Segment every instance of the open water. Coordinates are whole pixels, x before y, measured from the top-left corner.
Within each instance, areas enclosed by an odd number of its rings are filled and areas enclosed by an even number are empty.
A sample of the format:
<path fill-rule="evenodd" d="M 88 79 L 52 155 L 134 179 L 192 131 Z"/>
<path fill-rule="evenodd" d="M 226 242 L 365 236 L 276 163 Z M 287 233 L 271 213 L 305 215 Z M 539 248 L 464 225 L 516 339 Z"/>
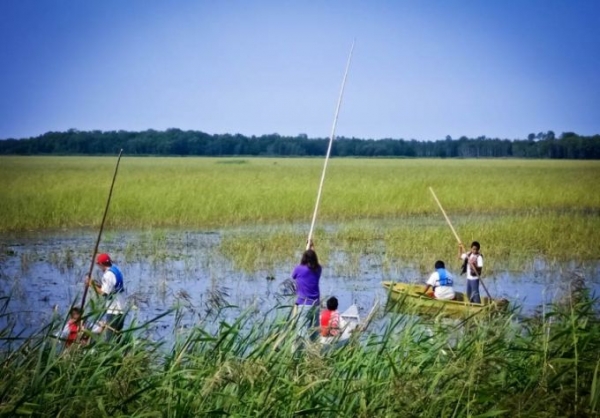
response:
<path fill-rule="evenodd" d="M 219 252 L 219 245 L 223 232 L 168 230 L 144 232 L 109 232 L 103 237 L 99 252 L 109 252 L 125 275 L 126 297 L 129 306 L 128 321 L 148 321 L 175 306 L 181 307 L 177 323 L 174 314 L 167 315 L 152 324 L 148 332 L 156 339 L 170 334 L 174 326 L 185 327 L 203 323 L 222 306 L 235 305 L 223 311 L 232 318 L 242 310 L 251 308 L 263 314 L 278 305 L 292 305 L 294 300 L 289 278 L 294 265 L 277 265 L 268 271 L 246 272 L 236 268 L 233 262 Z M 9 325 L 25 335 L 47 323 L 53 314 L 65 315 L 72 303 L 79 305 L 82 297 L 84 277 L 90 267 L 91 255 L 97 231 L 83 230 L 8 235 L 0 238 L 0 297 L 10 297 L 8 315 L 0 317 L 0 329 Z M 521 308 L 521 315 L 530 315 L 540 305 L 561 298 L 573 277 L 583 277 L 587 286 L 600 295 L 600 262 L 582 264 L 574 262 L 550 267 L 542 260 L 535 260 L 527 271 L 506 271 L 484 279 L 489 291 L 496 298 L 503 297 Z M 385 280 L 418 281 L 419 273 L 408 268 L 394 277 L 384 272 L 381 259 L 375 255 L 362 256 L 357 271 L 347 271 L 347 254 L 335 253 L 324 268 L 320 286 L 323 299 L 334 294 L 339 299 L 341 311 L 355 302 L 362 316 L 366 315 L 377 299 L 383 305 L 387 297 L 380 283 Z M 370 328 L 374 333 L 386 321 L 383 314 L 377 317 Z M 455 289 L 465 291 L 465 279 L 456 275 Z M 95 268 L 93 277 L 99 279 L 100 273 Z M 87 299 L 95 297 L 90 289 Z"/>

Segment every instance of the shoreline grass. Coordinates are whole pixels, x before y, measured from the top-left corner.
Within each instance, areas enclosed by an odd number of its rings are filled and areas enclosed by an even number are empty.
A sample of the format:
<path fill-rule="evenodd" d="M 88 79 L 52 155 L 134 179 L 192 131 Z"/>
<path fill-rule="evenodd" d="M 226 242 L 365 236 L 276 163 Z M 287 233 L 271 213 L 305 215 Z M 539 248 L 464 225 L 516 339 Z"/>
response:
<path fill-rule="evenodd" d="M 600 320 L 593 308 L 595 301 L 582 289 L 548 307 L 542 314 L 519 324 L 511 313 L 486 320 L 474 318 L 462 324 L 440 320 L 429 322 L 416 321 L 409 315 L 391 316 L 381 330 L 345 347 L 324 352 L 309 347 L 302 353 L 292 354 L 291 325 L 285 312 L 272 316 L 252 317 L 250 310 L 231 321 L 214 320 L 214 330 L 198 326 L 184 332 L 173 330 L 173 345 L 168 347 L 130 332 L 122 345 L 97 344 L 92 350 L 79 348 L 63 351 L 57 341 L 48 337 L 53 328 L 49 326 L 19 345 L 0 351 L 3 378 L 0 383 L 0 415 L 69 416 L 203 416 L 211 414 L 243 416 L 293 416 L 298 415 L 371 417 L 381 416 L 596 416 L 600 411 Z M 0 343 L 6 343 L 9 333 L 2 329 Z"/>

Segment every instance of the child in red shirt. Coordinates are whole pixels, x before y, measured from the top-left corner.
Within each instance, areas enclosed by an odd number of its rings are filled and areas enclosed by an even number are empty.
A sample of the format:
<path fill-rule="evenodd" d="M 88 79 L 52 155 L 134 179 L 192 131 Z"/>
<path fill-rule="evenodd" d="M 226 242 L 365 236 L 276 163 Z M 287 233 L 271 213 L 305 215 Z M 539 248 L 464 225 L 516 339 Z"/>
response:
<path fill-rule="evenodd" d="M 80 334 L 83 329 L 83 325 L 81 319 L 81 310 L 76 307 L 72 307 L 69 313 L 69 319 L 65 325 L 60 335 L 60 338 L 65 341 L 65 346 L 67 347 L 71 346 L 75 342 L 76 342 Z"/>
<path fill-rule="evenodd" d="M 338 335 L 340 331 L 340 316 L 337 310 L 338 306 L 338 301 L 336 297 L 331 297 L 326 301 L 327 310 L 322 311 L 320 320 L 321 330 L 321 337 L 334 337 Z"/>

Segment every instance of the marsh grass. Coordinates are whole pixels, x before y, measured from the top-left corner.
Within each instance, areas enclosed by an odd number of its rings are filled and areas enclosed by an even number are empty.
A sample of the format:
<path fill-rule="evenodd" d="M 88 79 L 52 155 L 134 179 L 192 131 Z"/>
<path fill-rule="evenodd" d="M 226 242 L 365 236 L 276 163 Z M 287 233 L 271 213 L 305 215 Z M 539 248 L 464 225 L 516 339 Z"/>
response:
<path fill-rule="evenodd" d="M 500 269 L 519 269 L 539 257 L 549 262 L 569 260 L 597 260 L 599 253 L 592 243 L 599 241 L 600 227 L 600 162 L 591 161 L 471 160 L 399 160 L 333 159 L 328 171 L 315 234 L 320 256 L 326 263 L 331 254 L 350 251 L 354 258 L 348 262 L 357 266 L 359 255 L 375 254 L 391 272 L 408 261 L 419 270 L 428 270 L 434 258 L 455 259 L 456 243 L 427 188 L 432 185 L 465 245 L 477 239 L 489 261 L 487 273 Z M 276 159 L 138 158 L 125 157 L 122 162 L 108 218 L 104 242 L 111 242 L 111 229 L 132 228 L 148 231 L 145 239 L 126 245 L 123 251 L 128 259 L 151 253 L 158 264 L 175 254 L 175 246 L 185 255 L 186 245 L 168 239 L 164 228 L 217 228 L 225 232 L 219 250 L 242 269 L 271 271 L 276 264 L 295 261 L 304 246 L 322 166 L 320 159 Z M 101 219 L 114 162 L 112 158 L 64 157 L 0 157 L 0 231 L 49 230 L 58 228 L 97 227 Z M 61 255 L 67 268 L 70 264 L 66 255 Z M 30 260 L 23 260 L 21 264 L 25 269 Z"/>
<path fill-rule="evenodd" d="M 488 217 L 456 217 L 453 223 L 467 248 L 474 239 L 481 243 L 486 265 L 485 274 L 489 276 L 502 271 L 531 269 L 536 260 L 543 260 L 548 266 L 571 261 L 596 261 L 600 255 L 594 242 L 600 242 L 600 217 L 590 216 L 575 218 L 570 215 L 539 214 L 522 216 L 512 215 Z M 341 265 L 347 275 L 358 274 L 364 270 L 363 261 L 375 258 L 377 265 L 383 266 L 383 275 L 394 275 L 400 270 L 409 267 L 423 274 L 430 271 L 435 261 L 441 258 L 451 265 L 459 265 L 457 243 L 448 226 L 442 219 L 418 218 L 399 219 L 393 222 L 386 222 L 367 220 L 319 229 L 315 234 L 315 242 L 320 261 L 325 265 L 331 263 L 334 252 L 345 258 Z M 221 253 L 234 262 L 236 268 L 247 271 L 266 270 L 277 265 L 298 263 L 306 239 L 297 228 L 283 227 L 269 229 L 258 234 L 254 231 L 225 231 L 218 248 Z"/>
<path fill-rule="evenodd" d="M 438 209 L 426 188 L 432 186 L 450 216 L 559 213 L 576 215 L 597 214 L 600 207 L 599 185 L 600 163 L 595 161 L 467 160 L 403 160 L 333 159 L 328 170 L 319 217 L 324 222 L 352 221 L 358 219 L 393 219 L 418 215 L 439 216 Z M 112 227 L 141 228 L 179 226 L 209 228 L 217 226 L 310 221 L 322 167 L 322 159 L 251 159 L 243 160 L 204 158 L 141 158 L 123 157 L 107 225 Z M 0 231 L 64 228 L 99 225 L 115 162 L 113 157 L 0 157 Z"/>
<path fill-rule="evenodd" d="M 266 315 L 245 311 L 226 321 L 230 306 L 211 314 L 200 325 L 187 330 L 174 328 L 171 338 L 156 342 L 139 337 L 146 324 L 134 325 L 121 345 L 111 345 L 100 342 L 91 349 L 79 347 L 63 351 L 61 343 L 49 336 L 63 323 L 58 319 L 26 340 L 10 341 L 10 330 L 0 331 L 0 360 L 3 374 L 0 383 L 0 415 L 79 416 L 131 415 L 140 416 L 205 416 L 211 414 L 242 416 L 400 416 L 411 417 L 432 416 L 595 416 L 599 413 L 600 323 L 591 297 L 580 287 L 574 294 L 545 308 L 543 314 L 521 323 L 515 322 L 514 313 L 488 318 L 473 317 L 462 323 L 441 320 L 423 321 L 409 315 L 389 315 L 380 329 L 339 349 L 322 351 L 310 346 L 300 353 L 291 351 L 293 328 L 289 307 L 276 307 Z"/>

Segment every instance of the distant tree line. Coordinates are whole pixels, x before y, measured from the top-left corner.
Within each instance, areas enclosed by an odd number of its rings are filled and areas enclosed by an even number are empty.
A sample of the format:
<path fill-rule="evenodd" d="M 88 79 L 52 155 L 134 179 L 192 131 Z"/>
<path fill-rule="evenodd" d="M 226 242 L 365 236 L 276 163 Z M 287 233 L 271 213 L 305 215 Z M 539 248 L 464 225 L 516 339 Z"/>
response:
<path fill-rule="evenodd" d="M 221 156 L 325 156 L 329 138 L 308 138 L 306 134 L 290 137 L 274 134 L 250 137 L 238 134 L 218 134 L 212 135 L 198 131 L 185 131 L 178 129 L 169 129 L 165 131 L 148 130 L 139 132 L 119 131 L 80 131 L 73 129 L 66 132 L 49 132 L 38 137 L 0 140 L 0 154 L 11 155 L 57 154 L 62 155 L 81 155 L 116 154 L 121 147 L 127 155 Z M 463 136 L 454 140 L 450 136 L 436 141 L 422 141 L 386 138 L 377 140 L 339 137 L 335 139 L 332 151 L 332 156 L 349 157 L 418 157 L 441 158 L 491 158 L 504 157 L 570 159 L 600 159 L 600 135 L 582 136 L 567 131 L 558 137 L 551 131 L 530 134 L 526 139 L 511 140 L 485 137 L 469 138 Z"/>

